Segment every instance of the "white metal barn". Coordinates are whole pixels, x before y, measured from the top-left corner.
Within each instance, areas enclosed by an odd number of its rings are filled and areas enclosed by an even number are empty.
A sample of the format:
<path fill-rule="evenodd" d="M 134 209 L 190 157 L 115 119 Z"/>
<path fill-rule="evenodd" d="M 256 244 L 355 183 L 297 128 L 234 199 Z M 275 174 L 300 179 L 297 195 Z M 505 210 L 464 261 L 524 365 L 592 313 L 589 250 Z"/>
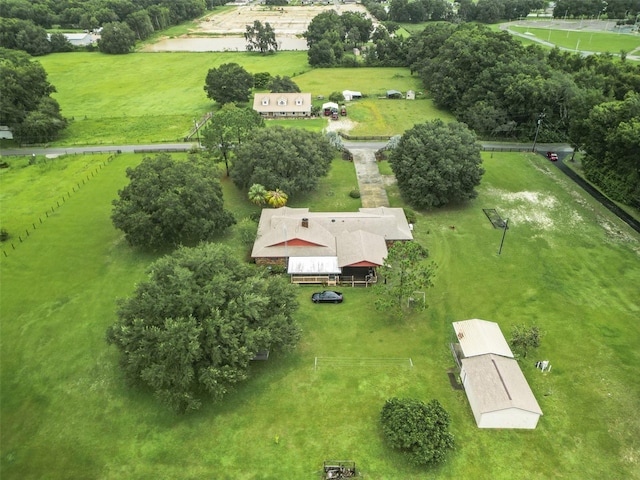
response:
<path fill-rule="evenodd" d="M 458 342 L 453 349 L 460 368 L 460 376 L 478 428 L 504 428 L 535 429 L 542 412 L 530 387 L 497 323 L 478 319 L 453 322 L 454 331 Z"/>
<path fill-rule="evenodd" d="M 488 354 L 462 359 L 461 377 L 463 385 L 478 427 L 485 428 L 535 429 L 542 412 L 516 360 L 492 354 Z"/>
<path fill-rule="evenodd" d="M 464 358 L 491 353 L 510 358 L 513 358 L 513 354 L 497 323 L 479 319 L 472 319 L 452 323 L 462 354 Z"/>

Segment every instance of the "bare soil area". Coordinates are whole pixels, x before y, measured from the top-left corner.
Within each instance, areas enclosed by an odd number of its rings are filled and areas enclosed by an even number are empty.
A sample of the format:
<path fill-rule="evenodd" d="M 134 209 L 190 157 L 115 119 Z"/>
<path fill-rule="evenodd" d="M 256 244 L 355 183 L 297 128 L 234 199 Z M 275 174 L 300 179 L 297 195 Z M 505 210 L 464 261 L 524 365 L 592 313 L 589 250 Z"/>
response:
<path fill-rule="evenodd" d="M 241 6 L 236 9 L 205 17 L 193 33 L 235 34 L 243 35 L 247 25 L 252 25 L 256 19 L 263 23 L 268 22 L 278 35 L 301 35 L 306 31 L 309 24 L 313 18 L 324 11 L 335 10 L 340 14 L 347 11 L 361 12 L 374 20 L 363 6 L 358 4 L 351 4 L 347 5 L 303 6 L 268 7 L 251 5 Z"/>
<path fill-rule="evenodd" d="M 199 52 L 214 51 L 246 51 L 246 42 L 244 35 L 247 25 L 251 25 L 257 20 L 263 23 L 269 23 L 275 32 L 279 50 L 307 50 L 306 40 L 302 36 L 313 18 L 324 11 L 334 10 L 341 14 L 348 11 L 361 12 L 377 24 L 375 20 L 362 5 L 355 4 L 339 5 L 266 7 L 257 5 L 244 5 L 231 10 L 206 16 L 199 22 L 197 28 L 192 29 L 188 34 L 177 37 L 163 38 L 152 44 L 145 46 L 141 51 L 150 52 L 185 51 Z"/>

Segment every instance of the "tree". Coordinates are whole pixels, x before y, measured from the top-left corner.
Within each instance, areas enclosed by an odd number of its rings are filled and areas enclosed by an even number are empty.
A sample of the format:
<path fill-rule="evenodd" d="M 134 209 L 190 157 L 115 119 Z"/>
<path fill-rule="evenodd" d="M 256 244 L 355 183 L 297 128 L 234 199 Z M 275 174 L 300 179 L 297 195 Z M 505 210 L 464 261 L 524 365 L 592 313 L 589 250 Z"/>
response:
<path fill-rule="evenodd" d="M 117 347 L 121 354 L 120 366 L 130 383 L 141 383 L 151 388 L 159 399 L 177 412 L 182 413 L 199 408 L 205 395 L 219 399 L 247 377 L 250 361 L 259 350 L 290 349 L 298 340 L 300 333 L 293 316 L 298 307 L 295 289 L 285 280 L 238 260 L 229 248 L 219 244 L 208 243 L 194 248 L 182 247 L 172 254 L 159 259 L 150 266 L 147 280 L 138 285 L 133 295 L 119 305 L 117 321 L 107 329 L 107 342 Z"/>
<path fill-rule="evenodd" d="M 309 47 L 308 54 L 308 61 L 310 66 L 315 67 L 330 67 L 336 64 L 336 55 L 331 43 L 328 40 L 324 39 Z"/>
<path fill-rule="evenodd" d="M 283 191 L 278 188 L 274 189 L 276 190 L 268 191 L 265 196 L 266 201 L 274 208 L 279 208 L 285 206 L 288 200 L 288 195 Z"/>
<path fill-rule="evenodd" d="M 214 114 L 203 132 L 203 145 L 221 161 L 225 161 L 226 175 L 229 176 L 230 168 L 229 164 L 232 151 L 243 143 L 249 136 L 254 129 L 264 127 L 264 120 L 259 113 L 250 108 L 238 108 L 232 103 L 224 105 L 219 111 Z"/>
<path fill-rule="evenodd" d="M 602 188 L 605 193 L 615 200 L 631 205 L 640 206 L 640 161 L 638 155 L 640 147 L 640 93 L 629 93 L 623 101 L 616 101 L 603 103 L 593 108 L 589 114 L 585 123 L 583 142 L 586 155 L 583 162 L 586 177 Z"/>
<path fill-rule="evenodd" d="M 244 103 L 248 102 L 253 84 L 253 76 L 242 67 L 236 63 L 221 64 L 218 68 L 209 69 L 206 77 L 204 89 L 207 93 L 207 97 L 222 105 L 229 103 Z"/>
<path fill-rule="evenodd" d="M 0 17 L 0 48 L 22 50 L 34 56 L 46 55 L 51 52 L 51 45 L 47 37 L 47 32 L 43 27 L 36 25 L 30 20 L 24 20 Z"/>
<path fill-rule="evenodd" d="M 51 51 L 55 53 L 64 52 L 68 52 L 73 51 L 73 45 L 69 41 L 64 34 L 60 33 L 52 33 L 49 38 L 49 41 L 51 45 Z"/>
<path fill-rule="evenodd" d="M 126 22 L 135 33 L 139 40 L 144 40 L 152 35 L 154 31 L 154 28 L 148 12 L 144 10 L 139 10 L 130 14 L 126 18 Z"/>
<path fill-rule="evenodd" d="M 477 197 L 475 187 L 479 184 L 484 171 L 481 167 L 480 149 L 476 142 L 475 135 L 462 123 L 454 122 L 446 124 L 440 119 L 417 125 L 404 133 L 397 147 L 391 151 L 390 162 L 402 194 L 411 205 L 420 209 L 442 206 L 452 202 L 464 201 Z"/>
<path fill-rule="evenodd" d="M 122 22 L 114 22 L 103 25 L 101 37 L 98 41 L 98 48 L 102 53 L 113 54 L 123 54 L 130 53 L 134 46 L 136 41 L 136 35 L 126 23 Z"/>
<path fill-rule="evenodd" d="M 266 89 L 269 85 L 272 80 L 272 75 L 268 72 L 259 72 L 254 75 L 254 87 L 257 89 Z"/>
<path fill-rule="evenodd" d="M 13 130 L 15 140 L 21 143 L 44 143 L 55 139 L 62 130 L 66 127 L 67 121 L 61 114 L 59 104 L 50 95 L 56 91 L 54 86 L 49 83 L 46 72 L 40 63 L 33 61 L 29 55 L 21 51 L 0 48 L 0 83 L 2 91 L 0 95 L 0 125 L 7 125 Z"/>
<path fill-rule="evenodd" d="M 259 184 L 253 184 L 249 189 L 248 193 L 248 197 L 251 203 L 258 206 L 262 206 L 266 203 L 267 191 L 263 185 Z"/>
<path fill-rule="evenodd" d="M 174 161 L 169 154 L 160 154 L 154 158 L 146 157 L 136 168 L 127 168 L 127 176 L 130 180 L 129 185 L 119 191 L 119 198 L 113 201 L 112 221 L 115 227 L 123 231 L 128 242 L 133 245 L 154 249 L 208 240 L 223 232 L 235 222 L 232 214 L 223 208 L 223 197 L 216 166 L 194 158 L 183 161 Z"/>
<path fill-rule="evenodd" d="M 520 349 L 523 353 L 523 357 L 527 357 L 528 350 L 530 349 L 539 347 L 542 334 L 538 326 L 527 326 L 523 324 L 521 325 L 515 325 L 512 330 L 511 345 L 515 348 Z"/>
<path fill-rule="evenodd" d="M 405 242 L 397 241 L 389 250 L 383 266 L 379 271 L 384 278 L 384 282 L 379 282 L 375 287 L 378 291 L 376 305 L 377 309 L 393 309 L 402 317 L 403 307 L 408 300 L 417 291 L 421 291 L 431 286 L 435 268 L 434 264 L 425 262 L 429 255 L 427 250 L 416 242 L 410 241 Z"/>
<path fill-rule="evenodd" d="M 268 190 L 275 191 L 278 187 L 292 196 L 312 191 L 317 187 L 319 178 L 327 175 L 332 160 L 336 152 L 321 134 L 301 129 L 277 126 L 272 128 L 254 130 L 251 136 L 236 151 L 236 159 L 233 163 L 230 172 L 232 180 L 240 188 L 247 189 L 252 185 L 258 183 L 262 185 Z"/>
<path fill-rule="evenodd" d="M 278 46 L 276 39 L 275 32 L 269 23 L 267 22 L 263 25 L 259 20 L 255 20 L 253 25 L 247 25 L 244 36 L 247 43 L 247 51 L 258 51 L 263 54 L 277 52 Z"/>
<path fill-rule="evenodd" d="M 435 465 L 444 462 L 448 451 L 454 449 L 454 437 L 449 431 L 450 419 L 449 415 L 439 402 L 435 399 L 426 404 L 416 399 L 405 399 L 391 398 L 382 406 L 381 419 L 383 433 L 389 445 L 402 451 L 411 464 L 419 466 L 424 465 Z"/>
<path fill-rule="evenodd" d="M 485 23 L 495 23 L 505 17 L 505 9 L 503 0 L 479 0 L 476 5 L 476 20 Z"/>
<path fill-rule="evenodd" d="M 299 93 L 300 89 L 296 83 L 288 76 L 275 76 L 272 80 L 269 86 L 270 91 L 276 93 Z"/>

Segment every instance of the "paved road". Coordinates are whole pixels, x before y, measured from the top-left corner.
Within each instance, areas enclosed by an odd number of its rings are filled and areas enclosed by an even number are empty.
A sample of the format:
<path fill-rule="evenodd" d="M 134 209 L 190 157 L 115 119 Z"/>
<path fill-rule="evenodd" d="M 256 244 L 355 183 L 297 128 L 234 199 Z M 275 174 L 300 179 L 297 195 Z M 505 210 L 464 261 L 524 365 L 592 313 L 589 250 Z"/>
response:
<path fill-rule="evenodd" d="M 0 150 L 0 156 L 41 155 L 56 155 L 73 154 L 96 153 L 121 153 L 144 152 L 188 151 L 197 146 L 197 143 L 177 143 L 175 144 L 126 145 L 83 146 L 75 147 L 54 147 L 50 148 L 38 147 L 31 147 L 15 149 L 4 149 Z"/>

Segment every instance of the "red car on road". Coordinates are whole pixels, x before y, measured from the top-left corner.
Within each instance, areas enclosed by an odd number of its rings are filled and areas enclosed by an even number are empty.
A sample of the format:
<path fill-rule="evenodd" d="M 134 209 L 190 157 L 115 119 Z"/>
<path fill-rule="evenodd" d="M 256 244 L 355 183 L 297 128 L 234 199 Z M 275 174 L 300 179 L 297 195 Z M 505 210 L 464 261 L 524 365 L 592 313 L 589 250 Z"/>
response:
<path fill-rule="evenodd" d="M 546 155 L 549 160 L 553 161 L 557 161 L 558 159 L 558 155 L 554 152 L 547 152 Z"/>

